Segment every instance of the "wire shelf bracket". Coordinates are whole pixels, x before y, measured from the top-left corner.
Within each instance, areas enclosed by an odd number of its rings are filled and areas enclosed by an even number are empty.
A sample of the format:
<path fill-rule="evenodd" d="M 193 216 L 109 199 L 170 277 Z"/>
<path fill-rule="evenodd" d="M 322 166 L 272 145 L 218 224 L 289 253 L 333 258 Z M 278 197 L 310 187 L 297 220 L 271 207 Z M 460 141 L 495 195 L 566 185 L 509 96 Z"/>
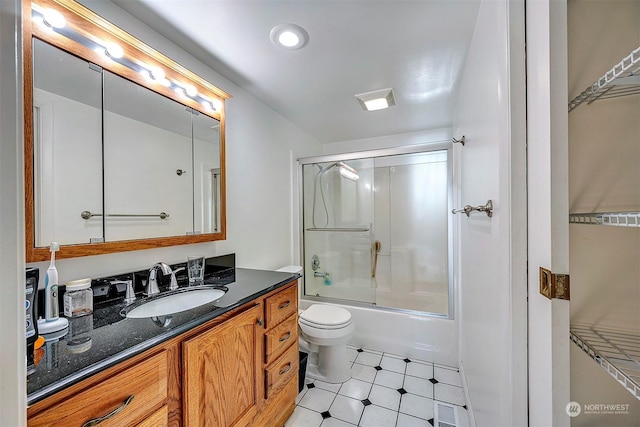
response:
<path fill-rule="evenodd" d="M 605 99 L 636 94 L 640 94 L 640 47 L 638 47 L 590 86 L 568 103 L 568 111 L 570 112 L 578 106 L 585 102 L 589 104 L 600 99 Z"/>
<path fill-rule="evenodd" d="M 572 326 L 570 330 L 570 340 L 574 343 L 637 399 L 640 400 L 640 335 L 623 332 L 601 329 L 585 326 Z"/>
<path fill-rule="evenodd" d="M 603 212 L 599 213 L 573 213 L 569 215 L 569 223 L 611 226 L 636 228 L 640 228 L 640 212 Z"/>

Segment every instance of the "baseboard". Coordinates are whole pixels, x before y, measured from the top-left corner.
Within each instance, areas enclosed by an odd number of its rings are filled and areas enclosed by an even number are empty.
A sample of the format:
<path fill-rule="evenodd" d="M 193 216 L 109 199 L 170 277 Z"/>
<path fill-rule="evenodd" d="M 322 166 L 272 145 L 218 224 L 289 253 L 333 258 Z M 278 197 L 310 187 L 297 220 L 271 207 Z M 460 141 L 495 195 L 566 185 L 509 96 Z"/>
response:
<path fill-rule="evenodd" d="M 467 406 L 467 411 L 469 418 L 469 422 L 471 427 L 477 427 L 474 415 L 473 406 L 469 393 L 469 390 L 467 382 L 466 377 L 464 366 L 464 362 L 461 360 L 459 360 L 459 371 L 461 378 L 465 397 L 465 401 Z"/>

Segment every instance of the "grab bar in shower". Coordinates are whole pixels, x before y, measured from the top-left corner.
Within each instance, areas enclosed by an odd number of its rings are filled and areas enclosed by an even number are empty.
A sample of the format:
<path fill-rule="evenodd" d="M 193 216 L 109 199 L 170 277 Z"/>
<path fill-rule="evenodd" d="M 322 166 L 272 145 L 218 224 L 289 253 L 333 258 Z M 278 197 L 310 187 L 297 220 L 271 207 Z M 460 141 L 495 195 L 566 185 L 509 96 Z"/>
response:
<path fill-rule="evenodd" d="M 158 217 L 162 219 L 167 219 L 170 215 L 164 212 L 160 212 L 159 214 L 107 214 L 106 217 Z M 86 220 L 96 216 L 104 216 L 100 213 L 94 213 L 85 210 L 81 212 L 81 217 Z"/>
<path fill-rule="evenodd" d="M 454 209 L 451 211 L 453 214 L 462 213 L 466 214 L 468 218 L 471 212 L 476 211 L 481 212 L 485 212 L 488 217 L 492 217 L 493 209 L 492 200 L 488 200 L 486 204 L 477 206 L 466 205 L 461 209 Z"/>

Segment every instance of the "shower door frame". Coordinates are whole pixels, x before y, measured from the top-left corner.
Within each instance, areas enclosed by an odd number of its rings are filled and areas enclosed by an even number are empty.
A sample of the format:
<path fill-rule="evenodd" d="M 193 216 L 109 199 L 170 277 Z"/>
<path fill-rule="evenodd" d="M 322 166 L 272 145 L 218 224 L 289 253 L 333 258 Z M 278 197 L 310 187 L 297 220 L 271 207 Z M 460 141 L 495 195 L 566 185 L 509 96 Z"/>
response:
<path fill-rule="evenodd" d="M 354 160 L 371 159 L 401 155 L 418 154 L 439 151 L 447 151 L 447 212 L 451 212 L 453 208 L 453 192 L 454 172 L 453 145 L 451 140 L 444 140 L 429 143 L 370 150 L 306 157 L 297 159 L 298 166 L 299 214 L 300 255 L 303 265 L 303 274 L 305 269 L 305 242 L 303 166 L 311 164 Z M 367 307 L 375 307 L 380 310 L 408 313 L 414 315 L 453 320 L 455 319 L 455 301 L 454 296 L 455 285 L 453 252 L 454 234 L 454 225 L 452 214 L 449 213 L 447 223 L 447 260 L 448 292 L 448 314 L 427 312 L 401 308 L 378 306 L 375 302 L 371 303 L 320 296 L 306 295 L 306 279 L 303 275 L 301 298 L 312 301 L 329 302 L 347 305 Z"/>

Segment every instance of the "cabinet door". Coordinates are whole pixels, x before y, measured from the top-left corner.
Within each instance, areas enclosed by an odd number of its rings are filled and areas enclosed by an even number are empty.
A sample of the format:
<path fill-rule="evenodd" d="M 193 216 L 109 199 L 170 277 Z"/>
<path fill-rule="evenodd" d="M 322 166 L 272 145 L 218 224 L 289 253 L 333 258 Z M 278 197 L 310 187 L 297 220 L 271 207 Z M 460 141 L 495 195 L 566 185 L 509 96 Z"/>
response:
<path fill-rule="evenodd" d="M 183 343 L 184 413 L 185 427 L 225 426 L 248 426 L 257 412 L 258 396 L 256 386 L 260 360 L 257 350 L 261 330 L 257 324 L 262 312 L 262 305 L 258 305 L 197 336 Z"/>

